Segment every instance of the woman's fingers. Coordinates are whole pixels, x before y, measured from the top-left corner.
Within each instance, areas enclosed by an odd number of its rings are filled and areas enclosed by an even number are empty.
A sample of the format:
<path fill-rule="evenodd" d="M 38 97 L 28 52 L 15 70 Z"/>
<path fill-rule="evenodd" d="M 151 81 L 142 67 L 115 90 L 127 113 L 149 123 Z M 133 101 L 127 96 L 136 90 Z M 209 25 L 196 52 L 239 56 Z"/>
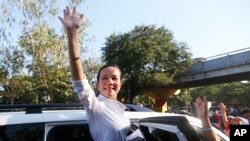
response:
<path fill-rule="evenodd" d="M 76 7 L 73 7 L 72 15 L 76 15 Z"/>
<path fill-rule="evenodd" d="M 59 16 L 60 17 L 58 17 L 61 22 L 63 23 L 63 18 Z"/>
<path fill-rule="evenodd" d="M 70 10 L 68 6 L 66 6 L 66 13 L 67 15 L 65 16 L 69 16 L 70 14 Z"/>
<path fill-rule="evenodd" d="M 80 20 L 83 20 L 84 16 L 82 13 L 80 16 Z"/>
<path fill-rule="evenodd" d="M 65 8 L 63 11 L 64 15 L 64 17 L 67 17 L 67 12 Z"/>

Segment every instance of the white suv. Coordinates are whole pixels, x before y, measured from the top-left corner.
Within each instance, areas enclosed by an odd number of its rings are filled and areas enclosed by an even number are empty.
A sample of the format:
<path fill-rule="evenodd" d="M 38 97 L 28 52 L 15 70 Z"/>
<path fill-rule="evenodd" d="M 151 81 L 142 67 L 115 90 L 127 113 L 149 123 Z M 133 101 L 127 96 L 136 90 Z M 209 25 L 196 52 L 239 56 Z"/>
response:
<path fill-rule="evenodd" d="M 58 104 L 56 105 L 24 105 L 4 106 L 0 106 L 0 141 L 92 141 L 88 128 L 88 124 L 86 118 L 86 112 L 80 104 Z M 184 115 L 153 112 L 135 112 L 127 111 L 126 114 L 129 118 L 131 122 L 131 129 L 130 134 L 131 134 L 138 129 L 142 134 L 144 139 L 140 138 L 137 140 L 158 141 L 166 140 L 171 141 L 198 141 L 203 140 L 201 125 L 200 119 Z M 222 141 L 229 141 L 228 137 L 218 130 L 214 128 Z M 21 108 L 24 111 L 20 111 Z"/>

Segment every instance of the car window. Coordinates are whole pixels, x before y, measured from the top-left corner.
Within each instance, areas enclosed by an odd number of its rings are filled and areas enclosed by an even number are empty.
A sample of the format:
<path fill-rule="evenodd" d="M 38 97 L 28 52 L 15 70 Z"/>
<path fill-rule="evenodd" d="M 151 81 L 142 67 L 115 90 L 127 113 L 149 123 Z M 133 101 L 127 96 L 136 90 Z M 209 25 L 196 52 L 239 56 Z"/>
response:
<path fill-rule="evenodd" d="M 170 133 L 171 133 L 175 134 L 178 138 L 180 140 L 185 140 L 200 141 L 200 138 L 187 119 L 183 116 L 173 116 L 167 117 L 161 116 L 163 117 L 157 117 L 145 118 L 139 121 L 141 122 L 139 123 L 143 133 L 146 138 L 151 138 L 153 131 L 148 129 L 144 129 L 146 128 L 142 126 L 144 126 L 157 129 L 161 129 L 157 131 L 163 134 L 159 137 L 166 137 L 164 138 L 170 137 Z M 172 138 L 174 138 L 173 135 Z"/>
<path fill-rule="evenodd" d="M 82 125 L 58 125 L 52 128 L 49 132 L 47 137 L 47 141 L 93 141 L 89 132 L 88 125 L 89 124 L 83 124 L 85 125 L 80 124 Z"/>
<path fill-rule="evenodd" d="M 179 141 L 179 140 L 176 134 L 172 132 L 166 130 L 158 129 L 156 128 L 152 130 L 150 127 L 145 126 L 141 126 L 142 129 L 144 133 L 144 136 L 146 136 L 146 139 L 149 139 L 151 141 Z M 145 135 L 146 133 L 148 135 Z"/>
<path fill-rule="evenodd" d="M 0 141 L 43 141 L 44 139 L 44 124 L 42 123 L 33 123 L 31 124 L 20 124 L 14 125 L 0 126 Z"/>

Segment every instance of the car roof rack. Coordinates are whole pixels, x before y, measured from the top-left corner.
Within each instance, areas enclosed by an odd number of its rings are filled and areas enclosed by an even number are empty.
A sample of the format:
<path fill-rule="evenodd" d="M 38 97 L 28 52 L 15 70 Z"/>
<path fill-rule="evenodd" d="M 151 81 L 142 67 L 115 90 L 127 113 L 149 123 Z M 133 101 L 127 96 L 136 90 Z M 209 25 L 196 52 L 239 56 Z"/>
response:
<path fill-rule="evenodd" d="M 78 103 L 69 103 L 71 104 L 65 103 L 57 103 L 55 104 L 22 104 L 6 105 L 0 105 L 0 112 L 4 112 L 19 111 L 25 111 L 26 115 L 27 114 L 42 113 L 43 110 L 59 110 L 74 109 L 84 109 L 82 104 Z"/>

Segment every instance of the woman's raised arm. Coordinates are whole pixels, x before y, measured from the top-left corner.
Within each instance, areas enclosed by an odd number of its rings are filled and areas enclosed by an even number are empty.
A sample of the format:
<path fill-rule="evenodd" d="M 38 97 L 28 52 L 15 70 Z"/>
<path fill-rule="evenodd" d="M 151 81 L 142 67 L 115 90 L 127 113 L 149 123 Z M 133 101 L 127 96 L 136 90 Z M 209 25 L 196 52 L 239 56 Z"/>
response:
<path fill-rule="evenodd" d="M 78 45 L 77 32 L 78 28 L 83 24 L 83 15 L 82 13 L 79 17 L 77 14 L 76 8 L 71 9 L 68 7 L 65 8 L 63 12 L 64 12 L 64 17 L 59 17 L 59 18 L 63 25 L 66 31 L 68 40 L 68 45 L 70 64 L 71 68 L 72 78 L 74 81 L 81 80 L 85 78 L 85 75 L 83 71 L 82 64 L 80 57 L 80 49 Z"/>

